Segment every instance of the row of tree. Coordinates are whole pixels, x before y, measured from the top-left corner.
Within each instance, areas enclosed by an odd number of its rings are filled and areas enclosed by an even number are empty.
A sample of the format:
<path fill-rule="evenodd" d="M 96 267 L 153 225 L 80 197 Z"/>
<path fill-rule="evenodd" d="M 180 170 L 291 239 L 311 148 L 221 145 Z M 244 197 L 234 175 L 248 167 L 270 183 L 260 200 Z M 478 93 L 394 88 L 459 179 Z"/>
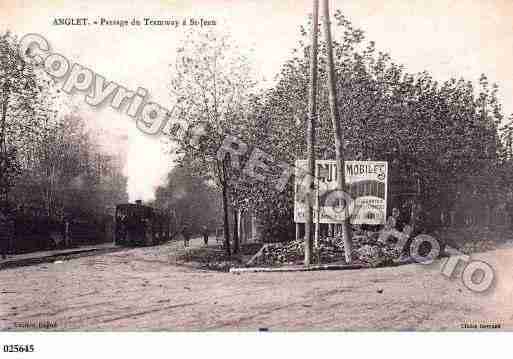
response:
<path fill-rule="evenodd" d="M 0 193 L 2 206 L 14 207 L 27 206 L 43 209 L 48 217 L 74 216 L 96 216 L 104 213 L 107 207 L 127 200 L 126 187 L 126 179 L 122 174 L 123 163 L 117 154 L 107 154 L 101 148 L 95 136 L 87 127 L 86 120 L 76 113 L 61 94 L 54 82 L 42 70 L 27 62 L 19 55 L 17 38 L 8 32 L 0 36 L 0 85 L 2 90 L 0 100 Z"/>
<path fill-rule="evenodd" d="M 213 186 L 209 185 L 203 177 L 195 175 L 189 167 L 179 165 L 172 169 L 168 175 L 165 184 L 157 188 L 153 205 L 158 208 L 169 210 L 172 215 L 173 222 L 171 227 L 173 232 L 174 237 L 185 225 L 192 234 L 202 234 L 204 226 L 208 228 L 209 232 L 213 232 L 221 226 L 219 215 L 222 211 L 221 199 L 218 193 Z"/>
<path fill-rule="evenodd" d="M 509 179 L 512 175 L 513 125 L 500 126 L 505 122 L 498 96 L 498 86 L 490 83 L 483 74 L 478 81 L 452 78 L 439 83 L 427 71 L 415 74 L 408 73 L 404 66 L 394 62 L 389 54 L 377 50 L 374 42 L 366 40 L 363 31 L 354 27 L 339 10 L 335 14 L 336 33 L 343 35 L 333 41 L 337 102 L 341 125 L 345 131 L 346 160 L 388 160 L 392 182 L 390 192 L 391 204 L 398 207 L 401 193 L 415 191 L 422 206 L 435 225 L 439 225 L 439 219 L 462 206 L 463 198 L 471 198 L 479 203 L 492 206 L 504 200 L 512 190 Z M 277 193 L 271 182 L 262 182 L 245 176 L 238 165 L 228 158 L 218 159 L 217 154 L 225 135 L 235 135 L 251 148 L 256 147 L 278 160 L 291 164 L 306 156 L 305 135 L 308 104 L 309 65 L 311 53 L 308 39 L 311 34 L 301 27 L 302 38 L 292 56 L 282 67 L 275 85 L 268 89 L 256 91 L 248 60 L 228 36 L 210 32 L 185 41 L 178 54 L 172 74 L 171 88 L 181 117 L 189 126 L 206 123 L 206 131 L 199 146 L 194 146 L 186 139 L 168 134 L 177 145 L 178 163 L 216 187 L 223 200 L 225 233 L 237 238 L 236 224 L 229 230 L 229 207 L 237 211 L 256 210 L 263 225 L 263 236 L 274 241 L 292 237 L 293 186 L 290 182 L 283 192 Z M 321 40 L 319 55 L 318 115 L 315 124 L 317 145 L 315 149 L 316 158 L 334 159 L 333 129 L 330 117 L 326 42 Z M 279 175 L 280 168 L 271 168 L 268 176 Z"/>

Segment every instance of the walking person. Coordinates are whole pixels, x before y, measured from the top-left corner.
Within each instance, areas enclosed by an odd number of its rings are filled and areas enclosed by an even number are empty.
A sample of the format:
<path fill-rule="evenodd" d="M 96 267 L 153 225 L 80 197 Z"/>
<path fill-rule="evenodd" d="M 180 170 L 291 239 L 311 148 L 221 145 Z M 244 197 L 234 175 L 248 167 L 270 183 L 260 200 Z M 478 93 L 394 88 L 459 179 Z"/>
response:
<path fill-rule="evenodd" d="M 184 246 L 185 248 L 189 247 L 190 236 L 190 232 L 188 226 L 186 225 L 185 224 L 182 228 L 182 234 L 184 241 Z"/>
<path fill-rule="evenodd" d="M 207 246 L 208 246 L 208 235 L 209 235 L 208 231 L 208 227 L 206 225 L 204 226 L 203 227 L 202 233 L 203 235 L 204 245 Z"/>
<path fill-rule="evenodd" d="M 70 240 L 70 226 L 69 219 L 66 215 L 63 220 L 63 225 L 64 239 L 64 243 L 66 248 L 69 248 L 71 243 Z"/>

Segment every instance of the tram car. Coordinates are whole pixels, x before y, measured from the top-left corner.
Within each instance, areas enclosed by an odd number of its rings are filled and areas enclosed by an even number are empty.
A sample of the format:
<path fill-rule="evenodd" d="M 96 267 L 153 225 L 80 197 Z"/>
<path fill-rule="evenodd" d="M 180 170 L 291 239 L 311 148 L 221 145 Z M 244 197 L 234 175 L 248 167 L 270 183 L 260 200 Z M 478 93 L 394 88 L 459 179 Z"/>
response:
<path fill-rule="evenodd" d="M 133 204 L 128 203 L 116 205 L 115 216 L 114 242 L 119 245 L 134 246 L 148 246 L 160 244 L 170 240 L 171 227 L 170 222 L 170 216 L 162 211 L 142 204 L 140 200 Z"/>

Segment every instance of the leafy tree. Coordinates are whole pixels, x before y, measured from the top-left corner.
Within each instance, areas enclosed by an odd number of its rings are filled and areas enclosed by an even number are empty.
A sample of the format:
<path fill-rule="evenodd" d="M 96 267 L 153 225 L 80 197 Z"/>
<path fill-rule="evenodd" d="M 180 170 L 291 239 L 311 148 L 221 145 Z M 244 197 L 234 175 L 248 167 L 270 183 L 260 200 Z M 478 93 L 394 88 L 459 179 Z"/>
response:
<path fill-rule="evenodd" d="M 438 82 L 426 71 L 414 74 L 408 73 L 403 65 L 395 63 L 389 54 L 377 50 L 375 42 L 366 40 L 363 31 L 356 27 L 338 10 L 335 14 L 335 22 L 341 36 L 333 41 L 338 109 L 345 134 L 344 142 L 347 160 L 388 160 L 390 175 L 390 205 L 397 206 L 412 194 L 432 219 L 431 227 L 437 227 L 442 214 L 456 209 L 474 206 L 477 214 L 480 203 L 495 204 L 505 187 L 513 190 L 507 183 L 513 172 L 511 161 L 513 128 L 510 122 L 499 131 L 499 126 L 504 120 L 497 94 L 498 86 L 489 84 L 484 74 L 476 83 L 465 79 L 450 79 Z M 223 194 L 225 219 L 225 233 L 228 233 L 228 209 L 230 204 L 238 210 L 255 209 L 264 223 L 264 237 L 268 240 L 281 240 L 293 237 L 292 215 L 293 187 L 289 182 L 282 193 L 276 192 L 274 181 L 281 172 L 280 166 L 271 167 L 266 174 L 267 182 L 247 177 L 229 161 L 218 161 L 216 154 L 223 141 L 222 134 L 231 134 L 241 139 L 248 147 L 246 155 L 256 148 L 270 155 L 275 163 L 292 163 L 306 156 L 304 120 L 307 116 L 310 50 L 306 27 L 301 27 L 301 39 L 289 60 L 284 63 L 273 87 L 251 95 L 252 84 L 244 57 L 226 58 L 232 43 L 211 34 L 189 41 L 180 49 L 171 88 L 178 101 L 178 118 L 184 118 L 188 126 L 202 122 L 208 124 L 203 140 L 198 147 L 191 146 L 186 138 L 177 139 L 181 163 L 194 169 L 193 173 L 203 175 L 214 181 Z M 332 128 L 329 114 L 326 63 L 326 44 L 321 42 L 319 62 L 319 107 L 316 158 L 334 158 Z M 243 164 L 249 157 L 243 156 L 240 160 Z"/>
<path fill-rule="evenodd" d="M 1 91 L 0 108 L 1 114 L 0 123 L 0 194 L 6 201 L 8 191 L 13 183 L 13 176 L 19 173 L 16 169 L 17 163 L 15 156 L 17 152 L 14 142 L 18 140 L 20 132 L 33 132 L 37 124 L 36 110 L 39 104 L 37 95 L 41 89 L 31 65 L 26 63 L 19 53 L 18 48 L 18 39 L 9 32 L 0 35 L 0 85 Z"/>
<path fill-rule="evenodd" d="M 218 150 L 222 145 L 226 135 L 238 136 L 244 128 L 245 107 L 250 93 L 256 83 L 252 79 L 249 61 L 234 44 L 228 35 L 211 32 L 197 34 L 189 33 L 178 52 L 171 79 L 171 94 L 177 101 L 173 116 L 181 119 L 190 131 L 189 136 L 200 124 L 204 132 L 198 147 L 190 143 L 188 136 L 182 137 L 171 131 L 170 136 L 177 145 L 178 163 L 192 169 L 194 173 L 212 180 L 220 190 L 222 198 L 224 218 L 225 248 L 230 255 L 229 225 L 229 207 L 237 204 L 235 185 L 238 168 L 232 166 L 227 156 L 223 158 L 218 158 Z"/>
<path fill-rule="evenodd" d="M 0 36 L 0 84 L 2 91 L 0 106 L 0 188 L 5 199 L 10 192 L 10 201 L 16 204 L 43 207 L 49 217 L 60 217 L 65 211 L 69 214 L 93 216 L 103 214 L 106 206 L 126 201 L 126 178 L 121 174 L 122 166 L 113 164 L 120 160 L 102 153 L 93 136 L 86 128 L 84 119 L 73 113 L 55 84 L 43 70 L 25 62 L 18 52 L 18 39 L 9 33 Z"/>
<path fill-rule="evenodd" d="M 474 201 L 493 202 L 497 192 L 497 164 L 503 147 L 497 132 L 498 124 L 503 120 L 496 85 L 490 86 L 484 75 L 480 78 L 478 92 L 471 81 L 451 79 L 438 84 L 427 71 L 416 74 L 407 73 L 402 65 L 395 64 L 388 54 L 377 51 L 374 41 L 366 42 L 363 31 L 355 28 L 339 10 L 335 15 L 336 25 L 343 36 L 333 42 L 338 95 L 337 102 L 345 134 L 346 160 L 384 160 L 389 162 L 392 182 L 391 196 L 406 192 L 416 193 L 425 210 L 431 212 L 431 218 L 439 218 L 440 212 L 448 212 L 466 194 L 474 193 Z M 300 120 L 307 116 L 306 104 L 308 79 L 309 50 L 306 31 L 301 27 L 303 37 L 293 55 L 282 67 L 276 86 L 260 95 L 254 114 L 259 122 L 257 131 L 264 134 L 258 140 L 259 146 L 279 160 L 292 163 L 298 158 L 305 158 L 304 133 Z M 320 57 L 318 144 L 316 158 L 334 158 L 326 82 L 326 46 L 322 43 Z M 277 207 L 291 206 L 291 198 L 275 196 L 263 205 L 270 212 Z M 286 215 L 268 226 L 286 228 L 291 218 Z M 261 194 L 269 190 L 265 184 L 256 184 L 252 192 Z M 405 200 L 396 196 L 396 201 Z"/>
<path fill-rule="evenodd" d="M 166 184 L 157 188 L 154 206 L 170 211 L 174 216 L 174 227 L 176 235 L 183 225 L 188 225 L 189 229 L 193 233 L 201 233 L 202 226 L 206 226 L 211 229 L 218 228 L 220 224 L 217 215 L 221 210 L 222 206 L 219 199 L 218 191 L 204 178 L 194 175 L 189 167 L 183 166 L 177 166 L 171 170 L 168 175 Z"/>

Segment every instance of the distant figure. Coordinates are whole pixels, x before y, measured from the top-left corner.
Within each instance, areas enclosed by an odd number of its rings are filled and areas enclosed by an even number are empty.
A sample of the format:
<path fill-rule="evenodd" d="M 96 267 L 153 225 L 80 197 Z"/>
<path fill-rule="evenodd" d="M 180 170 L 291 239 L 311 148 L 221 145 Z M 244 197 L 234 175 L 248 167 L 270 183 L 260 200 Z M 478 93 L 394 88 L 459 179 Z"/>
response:
<path fill-rule="evenodd" d="M 387 220 L 386 225 L 387 229 L 397 229 L 397 226 L 400 219 L 400 212 L 398 208 L 393 208 L 392 210 L 392 214 Z"/>
<path fill-rule="evenodd" d="M 202 229 L 204 244 L 206 246 L 208 246 L 208 237 L 209 233 L 208 232 L 208 228 L 207 226 L 203 226 L 203 231 Z"/>
<path fill-rule="evenodd" d="M 220 241 L 224 244 L 224 227 L 216 227 L 216 242 L 218 243 Z"/>
<path fill-rule="evenodd" d="M 429 216 L 426 210 L 419 204 L 417 204 L 415 210 L 415 224 L 414 229 L 416 233 L 417 234 L 421 233 L 425 233 L 429 231 L 427 220 L 428 220 Z"/>
<path fill-rule="evenodd" d="M 68 247 L 69 247 L 71 243 L 70 239 L 70 225 L 69 218 L 65 217 L 64 222 L 64 238 L 65 246 Z"/>
<path fill-rule="evenodd" d="M 398 243 L 399 239 L 405 234 L 409 237 L 412 232 L 412 227 L 407 224 L 399 209 L 394 207 L 392 210 L 392 215 L 388 217 L 384 229 L 380 232 L 378 240 L 385 244 Z M 404 254 L 410 253 L 409 252 L 411 237 L 406 243 L 404 247 Z"/>
<path fill-rule="evenodd" d="M 184 247 L 189 247 L 190 235 L 189 228 L 185 224 L 182 228 L 182 235 L 184 239 Z"/>

